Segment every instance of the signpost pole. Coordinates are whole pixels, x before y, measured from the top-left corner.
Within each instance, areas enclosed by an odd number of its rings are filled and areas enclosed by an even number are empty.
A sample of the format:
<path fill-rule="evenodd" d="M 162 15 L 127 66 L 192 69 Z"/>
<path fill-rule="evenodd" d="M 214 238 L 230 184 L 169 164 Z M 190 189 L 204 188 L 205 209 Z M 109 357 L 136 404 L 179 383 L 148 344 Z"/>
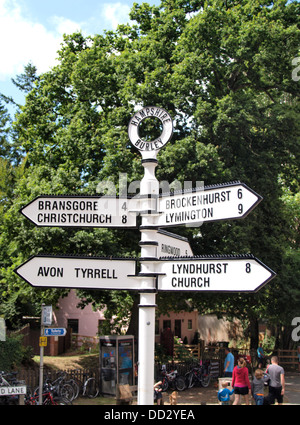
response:
<path fill-rule="evenodd" d="M 39 405 L 42 405 L 42 401 L 43 385 L 43 364 L 44 348 L 43 344 L 40 343 L 40 358 L 39 377 Z M 43 312 L 45 304 L 43 302 L 41 312 L 41 337 L 45 336 L 44 335 L 44 327 Z"/>
<path fill-rule="evenodd" d="M 136 113 L 129 122 L 128 131 L 129 138 L 134 147 L 140 150 L 142 157 L 142 164 L 144 168 L 144 176 L 140 185 L 140 207 L 139 211 L 142 218 L 142 223 L 140 227 L 141 237 L 140 245 L 141 249 L 141 270 L 139 274 L 141 285 L 139 311 L 139 329 L 138 360 L 139 364 L 138 373 L 138 405 L 153 405 L 154 365 L 155 337 L 155 327 L 156 289 L 157 277 L 156 269 L 158 241 L 156 235 L 159 227 L 155 225 L 155 217 L 157 214 L 157 205 L 159 194 L 159 183 L 155 176 L 155 169 L 157 165 L 157 153 L 171 138 L 173 131 L 173 121 L 171 117 L 164 109 L 157 107 L 149 106 Z M 160 137 L 152 141 L 142 140 L 139 133 L 139 126 L 144 119 L 152 118 L 160 120 L 163 128 Z"/>
<path fill-rule="evenodd" d="M 139 354 L 138 381 L 138 405 L 149 405 L 153 404 L 154 364 L 155 340 L 155 320 L 156 298 L 156 277 L 154 269 L 154 263 L 150 259 L 157 260 L 157 247 L 158 243 L 155 237 L 157 229 L 153 227 L 154 218 L 153 211 L 156 211 L 156 204 L 159 191 L 159 184 L 155 176 L 155 168 L 157 165 L 157 159 L 145 159 L 141 161 L 145 171 L 144 177 L 141 182 L 140 189 L 142 216 L 142 223 L 140 228 L 141 236 L 140 247 L 141 245 L 141 259 L 145 258 L 147 261 L 141 261 L 141 269 L 140 273 L 141 281 L 141 290 L 140 294 L 139 315 L 139 329 L 138 350 Z"/>

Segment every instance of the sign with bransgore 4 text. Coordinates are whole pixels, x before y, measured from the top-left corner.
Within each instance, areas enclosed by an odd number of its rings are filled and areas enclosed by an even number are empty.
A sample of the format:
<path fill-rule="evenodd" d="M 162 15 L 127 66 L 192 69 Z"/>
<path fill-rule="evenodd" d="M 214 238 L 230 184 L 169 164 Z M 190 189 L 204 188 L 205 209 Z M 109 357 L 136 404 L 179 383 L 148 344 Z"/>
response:
<path fill-rule="evenodd" d="M 38 197 L 21 209 L 21 213 L 39 227 L 53 227 L 57 226 L 62 227 L 104 227 L 121 228 L 136 227 L 136 213 L 130 213 L 128 207 L 129 199 L 116 197 L 102 196 L 52 196 L 48 195 Z"/>

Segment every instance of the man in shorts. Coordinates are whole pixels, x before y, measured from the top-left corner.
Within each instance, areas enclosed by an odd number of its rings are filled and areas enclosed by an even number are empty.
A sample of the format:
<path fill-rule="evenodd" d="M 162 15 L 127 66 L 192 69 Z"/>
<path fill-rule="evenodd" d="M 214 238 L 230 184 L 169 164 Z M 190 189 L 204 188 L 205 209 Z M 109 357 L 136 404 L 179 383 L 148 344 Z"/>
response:
<path fill-rule="evenodd" d="M 285 378 L 284 371 L 283 367 L 278 365 L 278 357 L 274 355 L 271 359 L 271 365 L 267 369 L 267 374 L 269 378 L 269 392 L 268 396 L 264 400 L 264 404 L 274 404 L 276 399 L 280 406 L 283 402 L 283 397 L 285 390 Z"/>

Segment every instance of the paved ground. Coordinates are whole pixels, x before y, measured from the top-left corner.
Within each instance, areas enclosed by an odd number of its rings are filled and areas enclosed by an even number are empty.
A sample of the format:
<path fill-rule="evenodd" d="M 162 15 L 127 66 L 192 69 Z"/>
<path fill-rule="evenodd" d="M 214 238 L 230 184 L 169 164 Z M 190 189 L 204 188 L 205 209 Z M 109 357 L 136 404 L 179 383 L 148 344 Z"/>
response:
<path fill-rule="evenodd" d="M 288 404 L 295 404 L 300 405 L 300 373 L 294 372 L 287 372 L 286 375 L 286 380 L 285 395 L 284 402 Z"/>
<path fill-rule="evenodd" d="M 217 396 L 218 388 L 218 382 L 214 382 L 207 388 L 198 387 L 183 391 L 178 393 L 177 400 L 177 405 L 190 405 L 213 404 L 218 404 Z M 293 404 L 300 405 L 300 373 L 294 372 L 286 372 L 286 386 L 284 400 L 284 404 Z M 169 405 L 169 393 L 164 393 L 164 404 Z M 266 393 L 267 395 L 267 388 Z"/>

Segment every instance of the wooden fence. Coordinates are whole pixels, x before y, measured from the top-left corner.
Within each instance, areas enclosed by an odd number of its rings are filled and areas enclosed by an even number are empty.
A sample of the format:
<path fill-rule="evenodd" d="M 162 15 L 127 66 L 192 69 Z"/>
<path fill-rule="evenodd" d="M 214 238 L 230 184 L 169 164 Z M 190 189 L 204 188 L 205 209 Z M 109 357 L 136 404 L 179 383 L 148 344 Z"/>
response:
<path fill-rule="evenodd" d="M 98 369 L 67 369 L 63 371 L 57 371 L 49 370 L 44 373 L 44 380 L 48 379 L 52 382 L 59 377 L 62 372 L 67 372 L 67 379 L 72 377 L 77 379 L 83 383 L 87 377 L 95 377 L 99 383 L 99 378 L 100 374 Z M 26 385 L 32 390 L 39 386 L 39 369 L 23 369 L 18 372 L 17 379 L 25 382 Z"/>
<path fill-rule="evenodd" d="M 77 334 L 72 334 L 72 348 L 76 349 L 84 347 L 85 348 L 88 350 L 92 349 L 97 347 L 97 344 L 99 347 L 99 337 L 97 336 L 85 336 Z"/>
<path fill-rule="evenodd" d="M 293 369 L 297 367 L 299 362 L 298 359 L 297 350 L 288 350 L 278 349 L 277 351 L 277 355 L 279 360 L 279 364 L 284 367 L 291 369 Z"/>

